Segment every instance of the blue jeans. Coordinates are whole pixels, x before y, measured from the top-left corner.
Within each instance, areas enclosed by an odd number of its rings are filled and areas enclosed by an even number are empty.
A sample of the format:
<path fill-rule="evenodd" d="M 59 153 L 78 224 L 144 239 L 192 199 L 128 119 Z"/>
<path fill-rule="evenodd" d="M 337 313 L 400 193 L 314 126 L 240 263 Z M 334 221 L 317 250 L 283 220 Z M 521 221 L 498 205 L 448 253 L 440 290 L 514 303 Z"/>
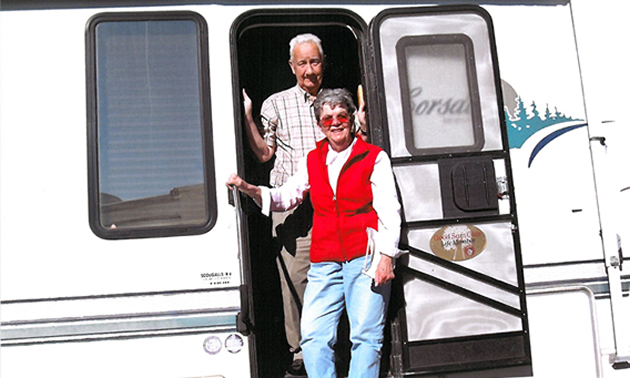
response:
<path fill-rule="evenodd" d="M 334 352 L 333 348 L 337 339 L 337 326 L 344 307 L 347 311 L 350 327 L 350 339 L 352 343 L 350 367 L 348 378 L 371 377 L 378 378 L 379 372 L 386 311 L 390 295 L 391 283 L 374 288 L 371 278 L 361 273 L 364 261 L 361 257 L 351 261 L 342 263 L 332 262 L 312 263 L 308 275 L 308 281 L 305 293 L 301 325 L 302 339 L 301 344 L 305 365 L 309 378 L 324 378 L 336 377 Z"/>

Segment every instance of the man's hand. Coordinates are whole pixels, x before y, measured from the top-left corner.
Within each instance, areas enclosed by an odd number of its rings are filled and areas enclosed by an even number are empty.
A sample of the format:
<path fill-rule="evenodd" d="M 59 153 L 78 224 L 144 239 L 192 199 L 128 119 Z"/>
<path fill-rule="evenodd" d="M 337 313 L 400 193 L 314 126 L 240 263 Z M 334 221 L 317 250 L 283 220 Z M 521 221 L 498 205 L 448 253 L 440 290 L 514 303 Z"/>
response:
<path fill-rule="evenodd" d="M 357 130 L 358 134 L 362 139 L 363 141 L 367 141 L 368 137 L 367 128 L 367 124 L 365 108 L 365 103 L 363 95 L 363 88 L 360 84 L 357 89 L 358 106 L 358 110 L 355 114 L 359 122 L 359 130 Z"/>
<path fill-rule="evenodd" d="M 245 89 L 242 90 L 243 100 L 243 104 L 245 116 L 247 120 L 253 120 L 252 109 L 252 101 L 247 94 L 245 90 Z"/>
<path fill-rule="evenodd" d="M 366 115 L 365 108 L 365 104 L 362 104 L 359 108 L 356 113 L 356 116 L 359 122 L 359 130 L 357 130 L 358 136 L 362 138 L 362 140 L 367 142 L 368 137 L 367 128 Z"/>
<path fill-rule="evenodd" d="M 273 156 L 275 152 L 274 148 L 269 147 L 260 134 L 258 127 L 253 117 L 252 102 L 244 89 L 242 90 L 245 121 L 245 129 L 246 135 L 251 149 L 258 160 L 263 163 L 269 161 Z"/>

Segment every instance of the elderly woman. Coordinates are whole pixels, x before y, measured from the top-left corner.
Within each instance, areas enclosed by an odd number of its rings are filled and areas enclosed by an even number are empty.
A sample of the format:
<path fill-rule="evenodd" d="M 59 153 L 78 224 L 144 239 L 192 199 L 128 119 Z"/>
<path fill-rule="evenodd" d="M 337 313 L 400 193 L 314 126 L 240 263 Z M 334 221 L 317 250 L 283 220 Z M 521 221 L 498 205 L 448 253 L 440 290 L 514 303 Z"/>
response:
<path fill-rule="evenodd" d="M 227 182 L 253 198 L 267 215 L 272 211 L 285 211 L 298 205 L 309 192 L 314 210 L 310 264 L 301 323 L 302 333 L 301 345 L 308 377 L 336 377 L 333 347 L 337 339 L 336 331 L 342 311 L 346 309 L 350 325 L 350 337 L 352 344 L 349 377 L 378 377 L 386 311 L 390 294 L 390 281 L 394 278 L 393 261 L 400 252 L 397 247 L 400 230 L 400 205 L 397 198 L 390 160 L 384 151 L 356 137 L 352 128 L 356 108 L 349 92 L 345 89 L 321 90 L 314 104 L 315 117 L 326 137 L 300 163 L 298 173 L 289 179 L 282 187 L 270 189 L 249 184 L 236 175 L 231 175 Z M 376 240 L 377 267 L 373 275 L 365 274 L 365 257 L 368 244 L 368 228 L 378 230 Z"/>

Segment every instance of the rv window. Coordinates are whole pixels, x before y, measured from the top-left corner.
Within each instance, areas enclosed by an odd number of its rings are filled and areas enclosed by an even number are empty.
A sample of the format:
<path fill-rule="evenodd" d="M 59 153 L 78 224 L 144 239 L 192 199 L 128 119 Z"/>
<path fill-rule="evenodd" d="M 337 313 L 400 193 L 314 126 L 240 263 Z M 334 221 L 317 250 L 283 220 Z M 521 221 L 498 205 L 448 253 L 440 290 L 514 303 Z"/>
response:
<path fill-rule="evenodd" d="M 396 47 L 401 83 L 403 114 L 407 137 L 406 142 L 408 150 L 415 155 L 438 152 L 442 149 L 470 151 L 480 150 L 483 145 L 483 131 L 481 125 L 478 96 L 476 92 L 477 84 L 472 40 L 464 34 L 444 34 L 424 36 L 408 36 L 400 39 Z"/>
<path fill-rule="evenodd" d="M 204 24 L 201 18 L 192 13 L 160 14 L 102 14 L 91 19 L 88 31 L 88 51 L 90 178 L 90 219 L 92 228 L 99 236 L 107 238 L 180 235 L 207 231 L 212 225 L 215 213 L 214 182 L 211 176 L 212 152 L 210 138 L 208 91 L 208 76 L 203 70 L 208 66 Z"/>

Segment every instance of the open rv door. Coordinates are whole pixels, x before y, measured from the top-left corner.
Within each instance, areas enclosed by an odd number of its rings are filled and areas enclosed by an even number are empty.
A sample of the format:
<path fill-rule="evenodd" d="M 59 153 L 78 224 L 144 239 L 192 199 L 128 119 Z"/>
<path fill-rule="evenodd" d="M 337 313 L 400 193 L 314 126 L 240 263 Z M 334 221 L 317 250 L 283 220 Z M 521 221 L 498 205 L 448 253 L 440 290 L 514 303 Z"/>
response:
<path fill-rule="evenodd" d="M 492 23 L 489 15 L 483 8 L 471 6 L 384 10 L 373 21 L 370 29 L 376 63 L 376 87 L 368 99 L 368 106 L 377 96 L 383 133 L 381 141 L 378 129 L 371 127 L 373 141 L 384 146 L 391 156 L 403 211 L 403 232 L 400 249 L 408 249 L 410 254 L 399 262 L 397 275 L 401 283 L 400 299 L 392 325 L 392 346 L 391 371 L 397 376 L 474 374 L 478 378 L 486 372 L 495 376 L 532 375 L 527 316 L 517 220 Z"/>

